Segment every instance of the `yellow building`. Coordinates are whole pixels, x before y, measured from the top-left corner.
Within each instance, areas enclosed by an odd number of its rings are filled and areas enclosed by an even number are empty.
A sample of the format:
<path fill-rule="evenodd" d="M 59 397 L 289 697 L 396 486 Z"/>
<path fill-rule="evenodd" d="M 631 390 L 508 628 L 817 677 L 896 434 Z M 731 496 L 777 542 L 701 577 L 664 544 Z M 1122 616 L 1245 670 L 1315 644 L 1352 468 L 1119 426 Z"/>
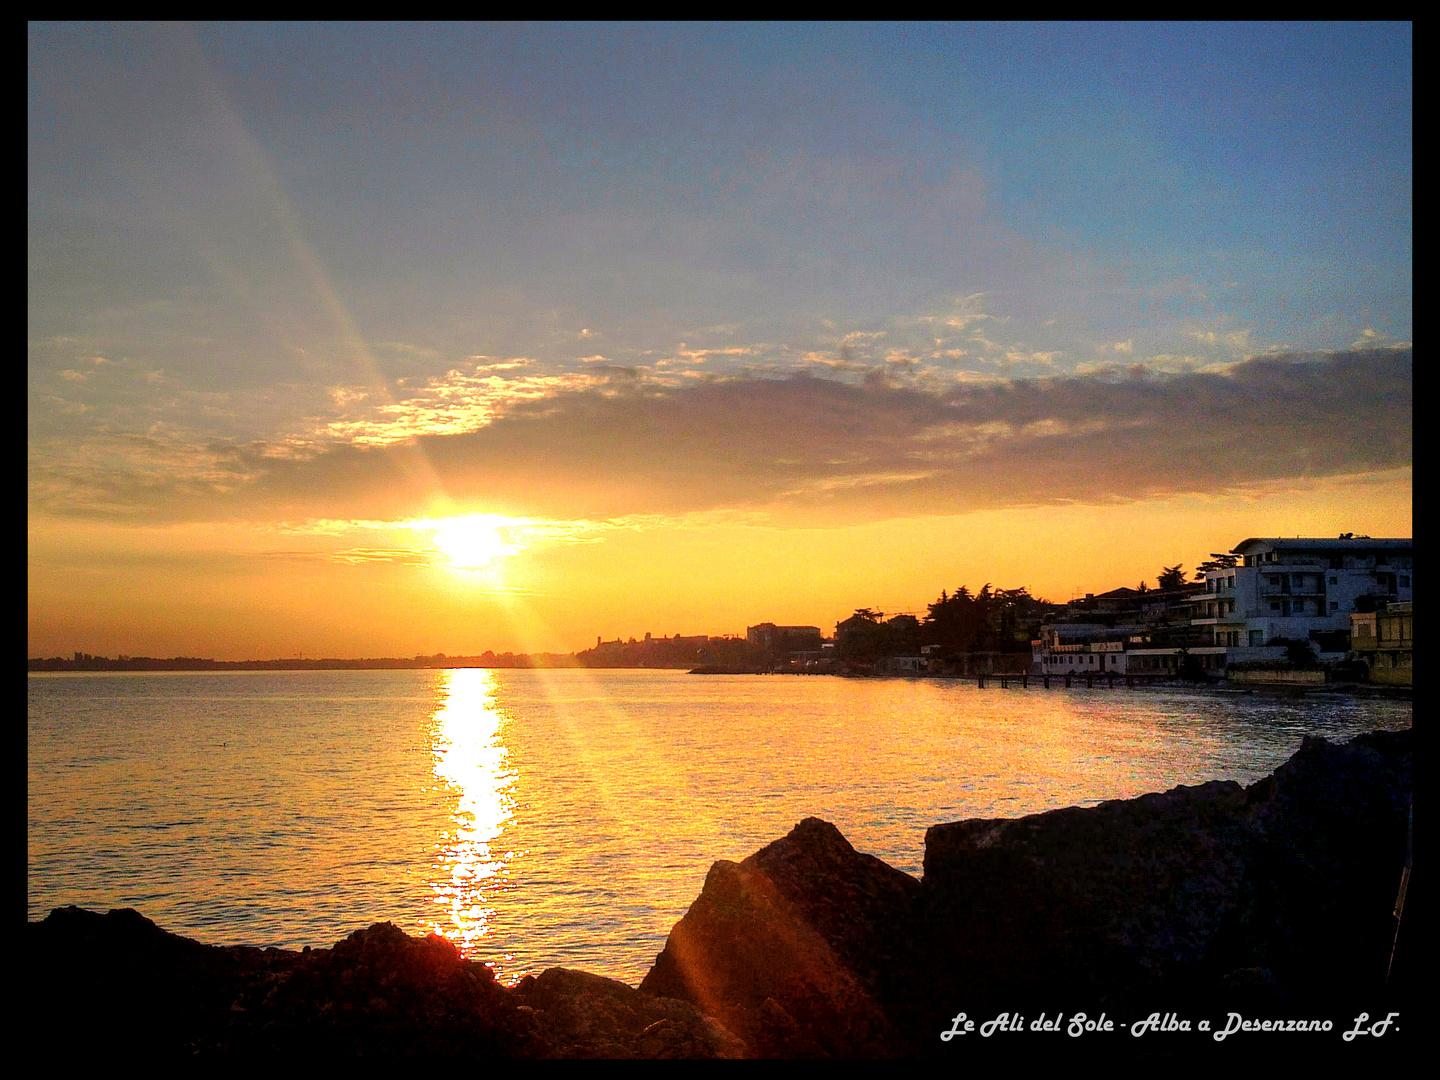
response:
<path fill-rule="evenodd" d="M 1371 682 L 1401 685 L 1413 685 L 1413 601 L 1389 603 L 1384 610 L 1351 613 L 1351 650 L 1369 665 Z"/>

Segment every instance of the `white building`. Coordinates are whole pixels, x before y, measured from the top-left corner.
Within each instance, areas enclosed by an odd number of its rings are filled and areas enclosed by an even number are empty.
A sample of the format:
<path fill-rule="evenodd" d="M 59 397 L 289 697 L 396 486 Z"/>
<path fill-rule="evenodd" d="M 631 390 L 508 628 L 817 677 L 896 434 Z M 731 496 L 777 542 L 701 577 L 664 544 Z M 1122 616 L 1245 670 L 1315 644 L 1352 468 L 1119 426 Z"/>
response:
<path fill-rule="evenodd" d="M 1149 634 L 1131 634 L 1124 640 L 1101 640 L 1064 643 L 1057 634 L 1032 641 L 1032 673 L 1042 675 L 1100 676 L 1136 674 L 1151 675 L 1177 675 L 1181 670 L 1187 654 L 1195 659 L 1202 670 L 1218 675 L 1224 669 L 1226 648 L 1206 645 L 1188 647 L 1153 647 Z M 1103 628 L 1112 639 L 1113 631 Z"/>
<path fill-rule="evenodd" d="M 1205 644 L 1226 648 L 1227 662 L 1280 657 L 1284 649 L 1268 646 L 1275 639 L 1310 641 L 1323 659 L 1339 659 L 1349 647 L 1350 614 L 1359 606 L 1372 608 L 1380 602 L 1404 602 L 1413 599 L 1413 542 L 1409 539 L 1376 539 L 1346 535 L 1339 538 L 1250 538 L 1231 549 L 1237 565 L 1206 568 L 1206 592 L 1194 598 L 1192 625 L 1203 629 Z"/>

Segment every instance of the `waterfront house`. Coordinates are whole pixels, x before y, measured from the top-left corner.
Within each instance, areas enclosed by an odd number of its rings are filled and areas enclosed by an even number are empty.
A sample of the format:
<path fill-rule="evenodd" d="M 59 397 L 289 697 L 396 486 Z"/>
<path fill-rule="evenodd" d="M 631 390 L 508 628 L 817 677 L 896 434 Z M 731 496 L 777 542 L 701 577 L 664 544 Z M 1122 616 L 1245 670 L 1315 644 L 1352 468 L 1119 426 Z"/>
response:
<path fill-rule="evenodd" d="M 799 651 L 815 651 L 820 649 L 823 641 L 822 631 L 816 626 L 780 626 L 770 622 L 747 627 L 746 639 L 750 644 L 763 650 L 786 654 Z"/>
<path fill-rule="evenodd" d="M 1192 597 L 1192 625 L 1198 629 L 1207 645 L 1225 648 L 1227 663 L 1284 658 L 1288 643 L 1308 643 L 1321 661 L 1341 660 L 1350 646 L 1350 616 L 1356 612 L 1373 611 L 1384 604 L 1411 601 L 1413 584 L 1413 542 L 1409 539 L 1376 539 L 1346 535 L 1336 538 L 1249 538 L 1232 548 L 1232 560 L 1219 560 L 1205 566 L 1204 593 Z"/>
<path fill-rule="evenodd" d="M 1042 624 L 1039 637 L 1032 641 L 1031 673 L 1041 675 L 1102 676 L 1134 674 L 1174 674 L 1181 670 L 1186 654 L 1195 657 L 1201 668 L 1218 676 L 1224 661 L 1191 625 L 1190 600 L 1205 587 L 1198 582 L 1176 588 L 1147 590 L 1123 588 L 1070 601 L 1063 614 Z"/>
<path fill-rule="evenodd" d="M 1413 686 L 1413 601 L 1396 601 L 1378 610 L 1350 614 L 1352 655 L 1366 663 L 1371 682 Z"/>
<path fill-rule="evenodd" d="M 1200 565 L 1201 581 L 1175 591 L 1121 589 L 1068 602 L 1065 616 L 1046 623 L 1032 643 L 1032 673 L 1058 675 L 1177 674 L 1190 658 L 1189 669 L 1220 677 L 1234 663 L 1262 661 L 1285 663 L 1306 652 L 1319 662 L 1339 662 L 1351 648 L 1351 615 L 1392 611 L 1410 602 L 1413 594 L 1413 545 L 1410 539 L 1379 539 L 1346 535 L 1336 538 L 1250 538 Z M 1379 620 L 1362 619 L 1377 644 L 1363 653 L 1373 672 L 1382 667 L 1397 674 L 1379 677 L 1403 679 L 1412 655 L 1407 623 L 1386 617 L 1386 647 L 1379 647 Z"/>

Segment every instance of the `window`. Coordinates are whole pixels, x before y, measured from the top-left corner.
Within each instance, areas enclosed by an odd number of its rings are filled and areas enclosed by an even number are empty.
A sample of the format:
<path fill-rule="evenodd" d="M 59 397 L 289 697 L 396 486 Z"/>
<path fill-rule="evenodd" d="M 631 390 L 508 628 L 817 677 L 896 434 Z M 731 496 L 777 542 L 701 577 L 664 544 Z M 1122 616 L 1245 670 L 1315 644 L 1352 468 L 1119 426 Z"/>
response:
<path fill-rule="evenodd" d="M 1338 584 L 1338 578 L 1335 576 L 1330 576 L 1328 580 L 1329 585 L 1334 585 Z"/>
<path fill-rule="evenodd" d="M 1398 578 L 1399 587 L 1406 588 L 1410 588 L 1410 577 L 1403 575 Z"/>
<path fill-rule="evenodd" d="M 1233 589 L 1235 586 L 1235 575 L 1229 575 L 1226 580 L 1227 587 Z"/>
<path fill-rule="evenodd" d="M 1329 606 L 1330 610 L 1334 611 L 1338 610 L 1339 606 L 1338 602 L 1334 601 L 1330 601 Z"/>
<path fill-rule="evenodd" d="M 1248 644 L 1252 647 L 1256 647 L 1263 646 L 1264 632 L 1260 630 L 1250 630 L 1248 633 Z"/>
<path fill-rule="evenodd" d="M 1275 611 L 1280 611 L 1280 603 L 1277 601 L 1272 601 L 1270 604 L 1270 610 Z"/>
<path fill-rule="evenodd" d="M 1268 583 L 1272 586 L 1279 586 L 1281 582 L 1281 578 L 1280 575 L 1268 575 Z"/>
<path fill-rule="evenodd" d="M 1292 586 L 1296 589 L 1303 589 L 1304 585 L 1304 575 L 1300 574 L 1291 574 Z"/>

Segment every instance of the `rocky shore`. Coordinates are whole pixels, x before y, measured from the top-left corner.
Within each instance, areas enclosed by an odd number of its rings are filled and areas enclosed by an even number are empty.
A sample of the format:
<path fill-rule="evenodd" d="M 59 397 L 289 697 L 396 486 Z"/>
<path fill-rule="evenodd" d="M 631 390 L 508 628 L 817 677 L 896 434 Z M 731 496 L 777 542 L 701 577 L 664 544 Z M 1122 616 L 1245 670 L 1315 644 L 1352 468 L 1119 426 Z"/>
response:
<path fill-rule="evenodd" d="M 288 950 L 209 946 L 164 931 L 131 909 L 100 914 L 67 907 L 26 928 L 31 1034 L 73 1058 L 252 1062 L 355 1059 L 822 1057 L 974 1056 L 982 1042 L 938 1038 L 961 1010 L 972 1019 L 1086 1013 L 1133 1021 L 1160 1010 L 1187 1016 L 1324 1017 L 1342 1031 L 1361 1010 L 1377 1016 L 1406 1005 L 1415 960 L 1402 935 L 1389 984 L 1385 980 L 1396 929 L 1393 907 L 1406 854 L 1414 744 L 1410 731 L 1369 733 L 1339 745 L 1311 738 L 1271 776 L 1248 787 L 1226 781 L 1016 819 L 961 821 L 929 829 L 921 881 L 853 849 L 835 827 L 814 817 L 741 862 L 718 861 L 638 989 L 582 971 L 554 968 L 507 988 L 440 937 L 411 938 L 387 922 L 361 930 L 329 949 Z M 1142 1045 L 1163 1058 L 1216 1050 L 1209 1037 Z M 1143 1041 L 1114 1035 L 1105 1052 L 1138 1052 Z M 1335 1052 L 1353 1047 L 1334 1033 L 1323 1044 Z"/>

